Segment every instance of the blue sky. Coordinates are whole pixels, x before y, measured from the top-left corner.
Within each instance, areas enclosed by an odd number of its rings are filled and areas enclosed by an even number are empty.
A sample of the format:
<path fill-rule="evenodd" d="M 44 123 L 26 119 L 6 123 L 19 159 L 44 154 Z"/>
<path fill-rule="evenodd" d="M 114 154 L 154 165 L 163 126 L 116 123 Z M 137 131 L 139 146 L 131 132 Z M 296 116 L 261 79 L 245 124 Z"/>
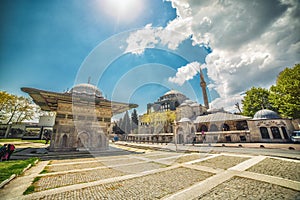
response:
<path fill-rule="evenodd" d="M 156 0 L 90 0 L 85 2 L 74 0 L 65 1 L 55 0 L 2 0 L 0 8 L 0 89 L 18 95 L 26 95 L 20 91 L 20 87 L 31 87 L 59 92 L 68 90 L 75 84 L 85 82 L 91 77 L 91 82 L 99 87 L 106 97 L 113 100 L 139 104 L 139 115 L 146 110 L 146 104 L 155 100 L 171 88 L 178 89 L 193 100 L 203 103 L 197 70 L 202 66 L 208 86 L 211 107 L 223 107 L 234 112 L 234 104 L 242 99 L 242 93 L 253 86 L 268 87 L 275 83 L 277 74 L 286 67 L 290 67 L 299 62 L 300 54 L 299 39 L 299 15 L 296 14 L 299 7 L 298 1 L 232 1 Z"/>
<path fill-rule="evenodd" d="M 130 22 L 118 20 L 97 8 L 101 3 L 94 1 L 88 1 L 87 5 L 76 1 L 42 1 L 32 0 L 10 1 L 2 1 L 1 12 L 1 35 L 0 64 L 1 68 L 0 79 L 1 90 L 20 95 L 26 95 L 20 91 L 20 87 L 31 87 L 60 92 L 70 89 L 76 83 L 83 82 L 87 82 L 87 77 L 83 80 L 76 80 L 76 76 L 81 65 L 84 60 L 90 53 L 95 48 L 105 40 L 114 35 L 126 31 L 141 28 L 150 23 L 155 27 L 165 27 L 169 21 L 176 17 L 176 11 L 172 7 L 170 2 L 163 2 L 160 0 L 143 1 L 146 12 L 142 12 L 137 18 Z M 171 67 L 175 70 L 183 65 L 187 64 L 187 61 L 175 55 L 164 50 L 149 49 L 142 55 L 136 55 L 125 53 L 116 58 L 106 70 L 104 75 L 97 82 L 97 77 L 93 78 L 93 71 L 86 75 L 92 77 L 91 82 L 98 85 L 107 98 L 112 99 L 112 92 L 117 81 L 126 73 L 131 69 L 144 64 L 159 63 Z M 130 96 L 130 101 L 140 104 L 139 110 L 144 111 L 147 103 L 157 99 L 161 95 L 169 89 L 158 83 L 155 84 L 143 83 L 137 91 L 139 95 Z M 187 40 L 184 48 L 195 48 Z M 146 92 L 150 99 L 138 98 L 138 96 L 142 95 Z M 166 77 L 162 72 L 157 73 L 162 81 Z M 124 99 L 120 95 L 113 100 L 123 101 Z M 152 84 L 154 89 L 149 95 L 148 91 Z M 198 88 L 198 82 L 195 78 L 193 83 Z M 126 91 L 126 82 L 122 89 Z M 147 73 L 142 76 L 152 76 Z M 101 62 L 101 54 L 98 61 L 96 62 Z M 199 59 L 204 60 L 203 54 Z M 199 46 L 197 52 L 202 50 Z M 197 97 L 200 98 L 199 93 Z"/>

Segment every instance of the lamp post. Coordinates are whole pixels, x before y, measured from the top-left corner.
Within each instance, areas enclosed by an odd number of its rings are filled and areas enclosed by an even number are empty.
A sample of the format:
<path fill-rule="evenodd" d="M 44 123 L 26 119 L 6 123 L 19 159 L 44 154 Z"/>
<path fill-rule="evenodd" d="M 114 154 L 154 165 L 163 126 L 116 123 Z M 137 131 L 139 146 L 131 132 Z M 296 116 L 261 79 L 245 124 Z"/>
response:
<path fill-rule="evenodd" d="M 174 141 L 176 152 L 178 151 L 177 142 L 177 123 L 175 119 L 174 122 Z"/>

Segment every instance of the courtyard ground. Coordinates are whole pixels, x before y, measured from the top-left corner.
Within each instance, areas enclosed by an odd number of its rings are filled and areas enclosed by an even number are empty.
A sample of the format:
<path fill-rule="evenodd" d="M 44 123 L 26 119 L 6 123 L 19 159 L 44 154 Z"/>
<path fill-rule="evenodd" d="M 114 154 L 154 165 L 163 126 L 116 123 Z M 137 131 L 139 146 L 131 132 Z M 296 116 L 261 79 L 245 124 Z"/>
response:
<path fill-rule="evenodd" d="M 40 153 L 41 161 L 27 171 L 21 176 L 13 180 L 0 190 L 1 199 L 123 199 L 254 199 L 300 199 L 300 162 L 296 155 L 298 150 L 285 150 L 292 153 L 285 156 L 277 156 L 277 154 L 263 155 L 257 153 L 243 151 L 237 152 L 225 152 L 213 150 L 208 146 L 178 146 L 178 152 L 172 151 L 176 146 L 168 145 L 121 143 L 117 144 L 111 144 L 109 152 L 86 152 L 64 153 L 59 154 L 50 152 L 46 154 Z M 26 146 L 23 150 L 14 154 L 12 158 L 19 159 L 35 155 L 40 151 Z M 31 190 L 25 195 L 23 194 L 29 186 Z M 44 148 L 45 144 L 41 144 L 40 148 Z"/>

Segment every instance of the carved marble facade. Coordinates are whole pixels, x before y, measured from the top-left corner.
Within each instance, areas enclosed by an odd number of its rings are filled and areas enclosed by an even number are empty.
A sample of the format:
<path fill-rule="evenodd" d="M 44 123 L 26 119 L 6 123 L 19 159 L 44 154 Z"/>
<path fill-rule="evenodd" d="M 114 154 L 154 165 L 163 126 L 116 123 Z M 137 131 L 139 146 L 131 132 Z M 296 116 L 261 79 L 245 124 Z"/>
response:
<path fill-rule="evenodd" d="M 63 151 L 86 150 L 92 151 L 97 150 L 104 150 L 108 148 L 108 131 L 111 121 L 111 117 L 115 114 L 137 107 L 137 104 L 128 104 L 117 102 L 112 102 L 103 98 L 102 94 L 98 88 L 90 84 L 80 84 L 75 86 L 69 91 L 65 93 L 57 93 L 48 91 L 44 91 L 32 88 L 22 88 L 23 91 L 28 93 L 32 97 L 34 102 L 40 106 L 42 110 L 51 111 L 55 111 L 56 115 L 55 124 L 53 128 L 53 134 L 51 138 L 50 151 Z"/>

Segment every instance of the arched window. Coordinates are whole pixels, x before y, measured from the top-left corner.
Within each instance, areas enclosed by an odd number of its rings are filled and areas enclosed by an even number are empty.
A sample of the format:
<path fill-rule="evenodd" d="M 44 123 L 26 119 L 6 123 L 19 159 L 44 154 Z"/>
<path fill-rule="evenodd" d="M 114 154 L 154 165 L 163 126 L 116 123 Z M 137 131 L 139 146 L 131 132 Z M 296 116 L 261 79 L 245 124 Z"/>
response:
<path fill-rule="evenodd" d="M 200 127 L 200 124 L 197 128 L 197 132 L 202 132 L 203 131 L 207 132 L 208 131 L 208 127 L 205 125 L 201 125 Z"/>
<path fill-rule="evenodd" d="M 271 131 L 274 139 L 282 139 L 281 135 L 280 134 L 279 128 L 277 127 L 271 127 Z"/>
<path fill-rule="evenodd" d="M 228 124 L 224 123 L 221 127 L 221 130 L 224 131 L 230 131 L 230 128 Z"/>
<path fill-rule="evenodd" d="M 262 139 L 270 139 L 269 132 L 268 134 L 268 129 L 265 127 L 260 127 L 260 131 Z"/>
<path fill-rule="evenodd" d="M 289 137 L 287 133 L 286 128 L 282 126 L 281 129 L 285 139 L 289 139 Z"/>
<path fill-rule="evenodd" d="M 65 133 L 62 138 L 62 147 L 67 147 L 67 136 Z"/>
<path fill-rule="evenodd" d="M 201 127 L 201 131 L 203 131 L 207 132 L 208 131 L 208 127 L 206 125 L 202 125 Z"/>
<path fill-rule="evenodd" d="M 238 121 L 236 125 L 237 130 L 247 130 L 248 128 L 247 122 L 245 121 Z"/>
<path fill-rule="evenodd" d="M 78 147 L 85 148 L 89 147 L 89 137 L 88 133 L 84 132 L 82 132 L 78 135 L 78 139 L 80 142 Z"/>
<path fill-rule="evenodd" d="M 218 131 L 218 127 L 214 124 L 213 123 L 210 127 L 210 131 Z"/>

